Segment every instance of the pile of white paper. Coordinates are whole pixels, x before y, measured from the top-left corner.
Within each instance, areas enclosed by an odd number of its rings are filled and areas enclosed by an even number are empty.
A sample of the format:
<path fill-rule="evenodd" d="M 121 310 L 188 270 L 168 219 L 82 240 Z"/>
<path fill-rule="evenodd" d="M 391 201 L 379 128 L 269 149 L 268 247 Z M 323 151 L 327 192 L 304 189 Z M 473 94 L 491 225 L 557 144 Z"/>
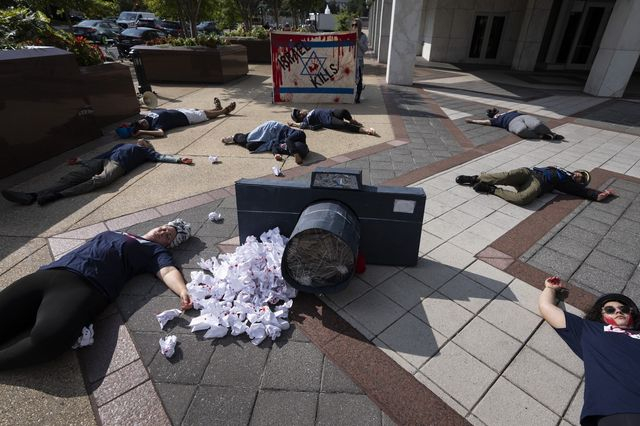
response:
<path fill-rule="evenodd" d="M 286 284 L 281 273 L 281 261 L 287 239 L 279 234 L 280 229 L 276 228 L 260 235 L 260 241 L 251 236 L 233 254 L 223 254 L 207 260 L 202 260 L 197 264 L 206 271 L 191 272 L 191 280 L 187 285 L 195 309 L 200 309 L 200 315 L 191 321 L 192 332 L 206 330 L 204 338 L 219 338 L 224 336 L 230 331 L 234 336 L 246 333 L 255 345 L 260 344 L 267 336 L 274 340 L 285 330 L 289 328 L 288 312 L 292 305 L 292 300 L 297 294 L 296 290 Z"/>

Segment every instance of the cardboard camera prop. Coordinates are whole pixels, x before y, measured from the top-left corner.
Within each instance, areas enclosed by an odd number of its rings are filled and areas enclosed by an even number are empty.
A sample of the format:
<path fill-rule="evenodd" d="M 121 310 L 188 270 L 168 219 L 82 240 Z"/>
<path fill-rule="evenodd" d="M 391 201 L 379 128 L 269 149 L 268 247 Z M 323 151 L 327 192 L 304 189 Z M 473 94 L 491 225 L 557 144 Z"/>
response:
<path fill-rule="evenodd" d="M 426 196 L 422 188 L 401 187 L 367 186 L 362 184 L 362 172 L 358 170 L 329 168 L 318 168 L 312 174 L 310 183 L 305 182 L 262 179 L 241 179 L 235 183 L 240 240 L 245 241 L 246 237 L 252 235 L 258 237 L 267 230 L 279 227 L 282 234 L 290 237 L 282 259 L 282 274 L 288 283 L 299 290 L 317 293 L 335 292 L 345 288 L 354 273 L 357 256 L 361 255 L 368 264 L 414 266 L 417 261 Z"/>

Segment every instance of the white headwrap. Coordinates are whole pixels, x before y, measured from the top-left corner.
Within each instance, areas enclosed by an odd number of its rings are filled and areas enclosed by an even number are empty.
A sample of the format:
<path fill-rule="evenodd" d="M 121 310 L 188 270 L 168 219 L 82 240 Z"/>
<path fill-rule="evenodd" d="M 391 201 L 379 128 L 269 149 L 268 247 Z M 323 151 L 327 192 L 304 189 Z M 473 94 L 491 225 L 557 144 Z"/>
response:
<path fill-rule="evenodd" d="M 176 230 L 176 236 L 169 246 L 171 248 L 176 247 L 190 238 L 191 234 L 191 225 L 180 218 L 177 218 L 166 225 L 173 226 Z"/>

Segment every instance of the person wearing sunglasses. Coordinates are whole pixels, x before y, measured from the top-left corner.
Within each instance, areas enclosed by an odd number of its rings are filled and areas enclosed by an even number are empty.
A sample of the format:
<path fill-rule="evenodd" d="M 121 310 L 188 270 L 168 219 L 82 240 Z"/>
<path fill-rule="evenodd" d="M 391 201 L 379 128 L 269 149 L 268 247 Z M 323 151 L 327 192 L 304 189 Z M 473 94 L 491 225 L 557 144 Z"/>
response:
<path fill-rule="evenodd" d="M 581 425 L 596 425 L 600 426 L 619 425 L 640 425 L 640 318 L 636 304 L 628 297 L 622 294 L 612 293 L 599 297 L 588 311 L 583 319 L 556 306 L 556 292 L 565 288 L 558 277 L 550 277 L 545 280 L 545 287 L 540 296 L 538 303 L 540 312 L 545 321 L 555 329 L 558 334 L 578 357 L 583 360 L 585 375 L 584 401 L 580 419 Z"/>

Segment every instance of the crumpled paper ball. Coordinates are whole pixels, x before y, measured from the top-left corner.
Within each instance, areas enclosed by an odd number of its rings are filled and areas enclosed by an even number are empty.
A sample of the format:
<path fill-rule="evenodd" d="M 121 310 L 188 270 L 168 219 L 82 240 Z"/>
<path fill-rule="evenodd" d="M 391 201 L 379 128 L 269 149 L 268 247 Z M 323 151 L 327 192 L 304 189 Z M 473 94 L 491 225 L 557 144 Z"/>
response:
<path fill-rule="evenodd" d="M 175 351 L 175 346 L 177 342 L 177 338 L 175 335 L 171 335 L 159 339 L 160 351 L 166 358 L 170 358 L 174 355 Z"/>

